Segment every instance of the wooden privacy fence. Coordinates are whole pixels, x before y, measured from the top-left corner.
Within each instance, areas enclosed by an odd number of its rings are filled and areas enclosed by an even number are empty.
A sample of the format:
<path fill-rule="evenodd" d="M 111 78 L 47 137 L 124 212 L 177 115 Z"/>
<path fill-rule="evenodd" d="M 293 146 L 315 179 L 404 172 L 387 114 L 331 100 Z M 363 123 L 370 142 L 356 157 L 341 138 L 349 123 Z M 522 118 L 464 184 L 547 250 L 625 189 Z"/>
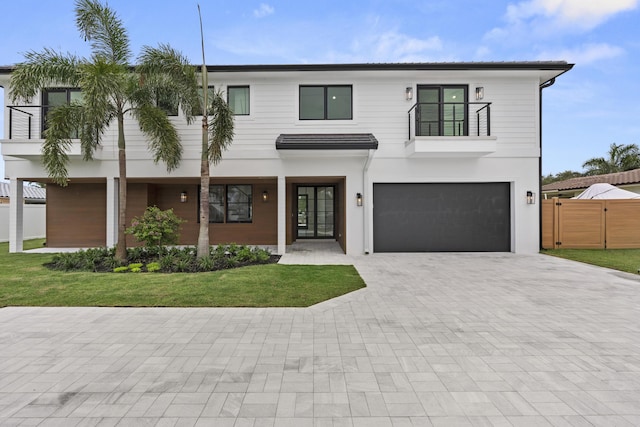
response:
<path fill-rule="evenodd" d="M 550 200 L 542 200 L 542 245 L 544 249 L 570 248 L 575 249 L 605 249 L 640 248 L 640 199 L 620 200 L 579 200 L 554 198 Z"/>

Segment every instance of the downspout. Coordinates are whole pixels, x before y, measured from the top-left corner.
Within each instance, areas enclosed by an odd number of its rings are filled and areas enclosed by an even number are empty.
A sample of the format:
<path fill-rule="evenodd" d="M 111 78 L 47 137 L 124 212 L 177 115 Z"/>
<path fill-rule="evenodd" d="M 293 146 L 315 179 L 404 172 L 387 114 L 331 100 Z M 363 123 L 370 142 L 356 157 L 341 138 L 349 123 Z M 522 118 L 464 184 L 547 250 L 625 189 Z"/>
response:
<path fill-rule="evenodd" d="M 370 249 L 369 220 L 370 206 L 372 206 L 373 200 L 373 194 L 368 195 L 369 183 L 368 171 L 372 161 L 375 150 L 369 148 L 367 158 L 363 167 L 363 197 L 364 201 L 363 206 L 364 211 L 363 214 L 363 236 L 364 240 L 363 242 L 364 254 L 367 255 L 370 253 Z"/>
<path fill-rule="evenodd" d="M 540 153 L 539 160 L 538 183 L 538 190 L 539 200 L 538 204 L 539 216 L 539 250 L 542 250 L 543 247 L 542 242 L 542 226 L 543 228 L 542 219 L 542 168 L 542 90 L 551 86 L 555 83 L 556 77 L 555 77 L 541 84 L 539 88 L 539 147 Z"/>

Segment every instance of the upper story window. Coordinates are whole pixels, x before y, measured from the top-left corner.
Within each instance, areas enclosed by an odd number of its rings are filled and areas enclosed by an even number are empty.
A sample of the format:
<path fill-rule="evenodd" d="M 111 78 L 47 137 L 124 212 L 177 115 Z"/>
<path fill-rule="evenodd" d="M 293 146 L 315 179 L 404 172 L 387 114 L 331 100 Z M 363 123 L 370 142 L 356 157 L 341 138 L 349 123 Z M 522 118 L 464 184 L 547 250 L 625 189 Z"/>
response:
<path fill-rule="evenodd" d="M 468 135 L 468 128 L 467 111 L 468 107 L 467 96 L 468 87 L 465 85 L 419 85 L 417 88 L 418 95 L 416 113 L 416 136 L 464 136 Z"/>
<path fill-rule="evenodd" d="M 352 120 L 352 85 L 325 85 L 323 86 L 300 86 L 299 91 L 299 120 Z"/>
<path fill-rule="evenodd" d="M 165 111 L 168 116 L 177 116 L 179 103 L 176 97 L 171 95 L 169 92 L 161 89 L 156 89 L 156 106 Z"/>
<path fill-rule="evenodd" d="M 198 87 L 198 93 L 200 101 L 200 105 L 193 108 L 192 113 L 193 116 L 202 116 L 203 112 L 204 92 L 202 87 Z M 212 104 L 215 93 L 214 86 L 208 86 L 207 91 L 207 100 L 210 106 Z"/>
<path fill-rule="evenodd" d="M 228 100 L 228 104 L 231 109 L 235 115 L 250 115 L 250 95 L 249 86 L 228 86 L 227 91 Z"/>
<path fill-rule="evenodd" d="M 209 223 L 252 223 L 252 185 L 245 184 L 237 185 L 210 185 L 209 190 Z"/>
<path fill-rule="evenodd" d="M 60 106 L 69 104 L 75 101 L 80 102 L 82 99 L 82 94 L 80 88 L 49 88 L 42 91 L 42 131 L 47 129 L 46 117 L 50 109 Z M 76 130 L 70 138 L 77 138 L 78 134 Z"/>

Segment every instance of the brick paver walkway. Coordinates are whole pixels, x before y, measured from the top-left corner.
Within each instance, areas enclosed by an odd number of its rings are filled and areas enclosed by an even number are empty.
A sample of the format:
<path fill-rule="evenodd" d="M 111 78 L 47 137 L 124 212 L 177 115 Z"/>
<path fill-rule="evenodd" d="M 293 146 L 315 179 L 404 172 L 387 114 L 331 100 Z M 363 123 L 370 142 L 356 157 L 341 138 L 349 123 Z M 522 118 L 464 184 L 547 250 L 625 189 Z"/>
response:
<path fill-rule="evenodd" d="M 39 308 L 0 308 L 0 425 L 81 426 L 253 426 L 338 427 L 473 426 L 640 426 L 640 278 L 634 276 L 540 255 L 488 254 L 378 254 L 350 258 L 368 284 L 367 288 L 307 309 Z M 333 262 L 340 255 L 314 256 L 314 262 Z M 296 253 L 286 255 L 282 262 L 297 262 Z"/>

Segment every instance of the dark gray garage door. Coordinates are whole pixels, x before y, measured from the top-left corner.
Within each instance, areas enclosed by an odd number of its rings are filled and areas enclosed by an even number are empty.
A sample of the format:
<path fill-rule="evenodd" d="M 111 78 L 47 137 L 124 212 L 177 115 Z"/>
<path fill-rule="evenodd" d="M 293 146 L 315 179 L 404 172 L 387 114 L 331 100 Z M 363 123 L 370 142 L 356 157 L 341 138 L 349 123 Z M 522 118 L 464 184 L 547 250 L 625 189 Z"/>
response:
<path fill-rule="evenodd" d="M 481 252 L 485 251 L 496 252 L 510 251 L 510 183 L 408 183 L 398 184 L 376 183 L 374 187 L 374 252 Z"/>

